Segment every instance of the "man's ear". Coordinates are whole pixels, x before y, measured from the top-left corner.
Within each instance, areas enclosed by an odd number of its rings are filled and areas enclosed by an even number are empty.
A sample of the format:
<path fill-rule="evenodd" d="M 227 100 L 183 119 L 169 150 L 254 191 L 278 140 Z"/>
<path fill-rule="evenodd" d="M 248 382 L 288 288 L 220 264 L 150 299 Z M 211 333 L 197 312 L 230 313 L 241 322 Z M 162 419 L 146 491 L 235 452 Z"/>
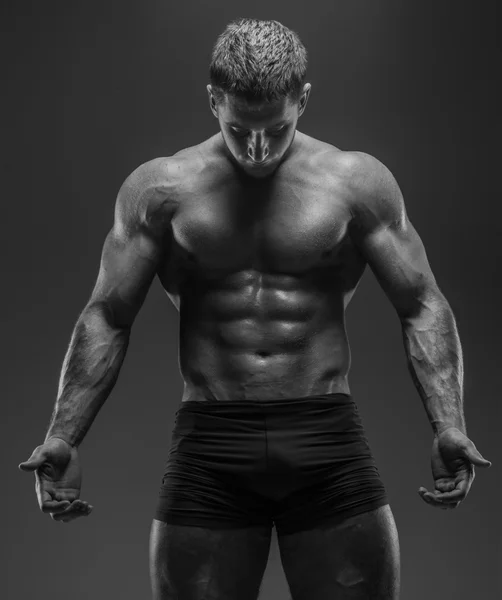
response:
<path fill-rule="evenodd" d="M 217 109 L 216 100 L 212 92 L 212 87 L 209 83 L 206 87 L 208 93 L 210 105 L 210 108 L 213 114 L 217 119 L 218 117 L 218 113 Z"/>
<path fill-rule="evenodd" d="M 311 89 L 311 85 L 310 83 L 306 83 L 303 89 L 303 92 L 300 101 L 298 114 L 299 118 L 303 113 L 306 107 L 310 94 Z"/>

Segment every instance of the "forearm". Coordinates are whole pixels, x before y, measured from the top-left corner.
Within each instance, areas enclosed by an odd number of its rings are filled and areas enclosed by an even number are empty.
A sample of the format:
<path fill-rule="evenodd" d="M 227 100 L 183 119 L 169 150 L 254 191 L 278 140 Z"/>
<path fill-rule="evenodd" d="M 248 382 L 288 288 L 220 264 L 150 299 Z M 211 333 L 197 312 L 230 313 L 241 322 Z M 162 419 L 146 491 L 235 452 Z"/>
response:
<path fill-rule="evenodd" d="M 131 329 L 122 329 L 111 326 L 103 310 L 96 307 L 90 307 L 82 312 L 75 326 L 67 353 L 64 360 L 59 382 L 58 395 L 45 439 L 56 437 L 63 439 L 73 446 L 78 446 L 82 441 L 98 413 L 114 386 L 126 353 Z"/>
<path fill-rule="evenodd" d="M 456 427 L 466 435 L 466 426 L 463 405 L 463 388 L 464 370 L 462 349 L 454 316 L 448 302 L 444 299 L 426 307 L 419 316 L 402 321 L 402 328 L 404 343 L 409 370 L 415 385 L 421 397 L 430 422 L 435 434 L 449 427 Z"/>

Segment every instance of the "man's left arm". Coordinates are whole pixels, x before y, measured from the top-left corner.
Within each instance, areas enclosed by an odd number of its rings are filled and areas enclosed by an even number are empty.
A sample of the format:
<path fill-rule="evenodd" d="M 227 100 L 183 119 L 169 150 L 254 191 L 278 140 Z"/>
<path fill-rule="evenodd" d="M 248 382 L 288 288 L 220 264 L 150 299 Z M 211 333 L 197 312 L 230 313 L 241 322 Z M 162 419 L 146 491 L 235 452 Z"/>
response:
<path fill-rule="evenodd" d="M 446 298 L 440 290 L 430 267 L 423 244 L 417 232 L 408 218 L 401 192 L 393 176 L 385 166 L 374 158 L 358 152 L 353 179 L 351 204 L 352 218 L 350 228 L 353 242 L 371 268 L 384 291 L 395 308 L 400 319 L 408 367 L 414 383 L 421 397 L 434 433 L 437 434 L 449 427 L 454 427 L 467 434 L 463 406 L 463 386 L 464 374 L 462 348 L 453 312 Z"/>
<path fill-rule="evenodd" d="M 407 216 L 402 194 L 394 178 L 388 169 L 373 157 L 360 153 L 353 153 L 355 157 L 349 186 L 352 217 L 350 227 L 352 240 L 369 265 L 399 315 L 409 370 L 422 400 L 434 433 L 431 463 L 435 487 L 434 493 L 421 486 L 417 492 L 425 502 L 443 509 L 456 508 L 466 496 L 474 479 L 474 466 L 489 467 L 491 462 L 483 458 L 467 435 L 463 404 L 463 383 L 464 375 L 462 350 L 456 323 L 451 307 L 440 290 L 430 267 L 422 241 Z"/>

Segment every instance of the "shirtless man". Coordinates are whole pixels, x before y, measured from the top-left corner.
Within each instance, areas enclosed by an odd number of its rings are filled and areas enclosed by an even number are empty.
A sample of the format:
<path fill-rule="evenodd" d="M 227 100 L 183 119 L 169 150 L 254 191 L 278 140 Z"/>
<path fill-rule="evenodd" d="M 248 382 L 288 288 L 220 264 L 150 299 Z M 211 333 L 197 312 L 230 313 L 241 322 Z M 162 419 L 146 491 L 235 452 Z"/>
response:
<path fill-rule="evenodd" d="M 35 472 L 39 507 L 56 521 L 65 522 L 91 513 L 93 507 L 81 499 L 78 447 L 116 382 L 128 345 L 131 328 L 156 273 L 180 315 L 180 367 L 185 384 L 150 536 L 150 571 L 154 600 L 256 600 L 268 558 L 272 525 L 276 527 L 283 568 L 294 600 L 351 599 L 395 600 L 400 596 L 400 553 L 395 521 L 349 388 L 350 349 L 344 326 L 344 312 L 368 263 L 399 315 L 410 372 L 433 428 L 432 469 L 436 491 L 418 490 L 425 503 L 445 509 L 455 508 L 466 496 L 474 478 L 474 466 L 490 466 L 467 436 L 463 407 L 463 357 L 454 316 L 432 273 L 421 240 L 409 220 L 398 185 L 386 166 L 365 153 L 344 151 L 297 131 L 297 121 L 305 109 L 311 88 L 305 81 L 307 52 L 296 34 L 277 22 L 244 19 L 228 25 L 214 47 L 208 89 L 211 108 L 221 131 L 197 146 L 142 164 L 126 179 L 117 197 L 114 224 L 106 239 L 95 289 L 77 322 L 63 366 L 57 400 L 45 440 L 19 468 Z"/>

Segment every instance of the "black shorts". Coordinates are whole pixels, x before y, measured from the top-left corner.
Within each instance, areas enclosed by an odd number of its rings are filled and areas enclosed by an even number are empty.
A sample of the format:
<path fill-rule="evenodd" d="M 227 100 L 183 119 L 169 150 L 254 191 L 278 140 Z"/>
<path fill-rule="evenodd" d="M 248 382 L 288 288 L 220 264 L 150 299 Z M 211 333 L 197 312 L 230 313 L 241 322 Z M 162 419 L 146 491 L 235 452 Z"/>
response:
<path fill-rule="evenodd" d="M 184 401 L 177 412 L 172 438 L 154 517 L 167 523 L 220 529 L 275 525 L 279 535 L 337 523 L 348 517 L 388 504 L 388 498 L 365 434 L 357 406 L 349 394 L 335 393 L 300 398 L 256 401 Z"/>

